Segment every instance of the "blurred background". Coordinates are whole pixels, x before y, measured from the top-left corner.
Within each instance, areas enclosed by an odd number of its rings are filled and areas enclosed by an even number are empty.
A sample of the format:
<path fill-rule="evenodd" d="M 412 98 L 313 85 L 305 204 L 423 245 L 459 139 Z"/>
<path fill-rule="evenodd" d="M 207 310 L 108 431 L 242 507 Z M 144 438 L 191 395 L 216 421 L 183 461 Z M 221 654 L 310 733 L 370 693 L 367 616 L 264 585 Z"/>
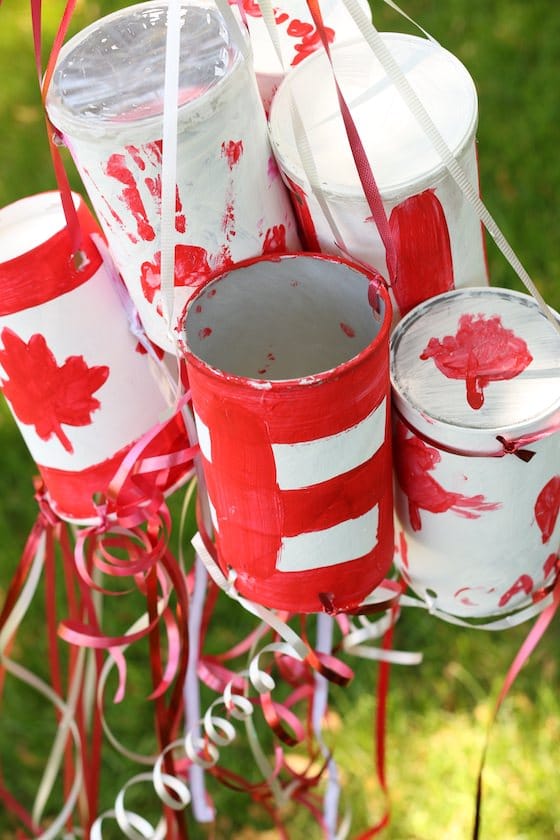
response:
<path fill-rule="evenodd" d="M 405 11 L 462 60 L 476 82 L 479 99 L 478 151 L 483 199 L 547 302 L 560 311 L 560 242 L 558 219 L 560 192 L 560 5 L 549 0 L 445 0 L 401 0 Z M 392 668 L 387 727 L 387 771 L 393 818 L 382 836 L 399 840 L 460 840 L 470 837 L 474 808 L 476 777 L 487 721 L 507 670 L 529 630 L 528 624 L 502 633 L 456 628 L 419 610 L 405 609 L 398 623 L 394 643 L 397 649 L 423 652 L 422 665 Z M 560 759 L 560 680 L 558 663 L 559 621 L 557 617 L 510 692 L 492 731 L 487 761 L 481 837 L 485 840 L 537 840 L 560 837 L 558 766 Z M 4 0 L 0 8 L 0 206 L 56 186 L 46 140 L 34 60 L 29 5 L 23 0 Z M 380 819 L 384 801 L 376 778 L 374 722 L 378 669 L 376 663 L 354 659 L 355 678 L 348 688 L 332 687 L 328 731 L 343 785 L 341 813 L 352 812 L 352 838 Z M 13 794 L 30 807 L 56 725 L 52 710 L 37 696 L 7 679 L 0 721 L 0 768 Z M 3 402 L 0 408 L 0 605 L 36 515 L 32 481 L 35 467 Z M 150 712 L 146 710 L 145 651 L 140 647 L 131 653 L 128 692 L 122 707 L 107 710 L 112 726 L 131 750 L 153 749 Z M 208 784 L 218 812 L 216 838 L 273 838 L 277 836 L 264 809 L 213 781 Z M 43 603 L 36 603 L 18 633 L 12 655 L 36 673 L 45 674 Z M 221 651 L 254 625 L 235 603 L 219 600 L 209 641 Z M 104 753 L 101 808 L 111 808 L 117 789 L 138 769 L 109 748 Z M 102 15 L 126 5 L 118 0 L 79 0 L 70 31 L 75 32 Z M 491 284 L 523 290 L 518 280 L 492 242 L 487 243 Z M 379 30 L 416 31 L 383 2 L 373 2 L 374 22 Z M 61 0 L 51 0 L 43 5 L 46 56 L 65 6 Z M 289 806 L 285 818 L 293 837 L 320 837 L 318 827 Z M 252 760 L 242 740 L 223 751 L 230 767 L 244 768 Z M 0 808 L 0 840 L 16 837 L 18 822 Z M 208 829 L 193 824 L 192 837 L 212 836 Z M 73 187 L 83 190 L 68 161 Z"/>

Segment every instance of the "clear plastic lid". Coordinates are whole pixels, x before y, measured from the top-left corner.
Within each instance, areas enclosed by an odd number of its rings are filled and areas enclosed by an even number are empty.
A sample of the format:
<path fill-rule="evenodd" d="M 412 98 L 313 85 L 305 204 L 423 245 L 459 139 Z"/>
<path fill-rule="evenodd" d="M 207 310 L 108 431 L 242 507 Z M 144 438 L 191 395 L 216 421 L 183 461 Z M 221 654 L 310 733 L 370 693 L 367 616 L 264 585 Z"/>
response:
<path fill-rule="evenodd" d="M 99 20 L 76 35 L 61 50 L 47 98 L 47 109 L 51 120 L 58 129 L 69 134 L 91 132 L 96 126 L 106 131 L 124 124 L 162 118 L 165 69 L 167 3 L 163 0 L 157 0 L 125 8 Z M 181 48 L 178 104 L 183 105 L 199 98 L 216 86 L 229 72 L 240 55 L 217 8 L 201 1 L 181 4 Z"/>

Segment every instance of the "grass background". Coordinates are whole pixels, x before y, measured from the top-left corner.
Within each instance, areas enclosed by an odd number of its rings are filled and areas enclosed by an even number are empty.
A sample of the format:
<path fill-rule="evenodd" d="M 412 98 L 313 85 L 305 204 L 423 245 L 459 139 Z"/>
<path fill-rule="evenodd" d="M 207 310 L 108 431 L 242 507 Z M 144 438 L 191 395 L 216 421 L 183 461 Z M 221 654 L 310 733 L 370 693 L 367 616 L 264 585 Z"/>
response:
<path fill-rule="evenodd" d="M 557 150 L 560 109 L 560 5 L 549 0 L 445 0 L 402 0 L 403 8 L 464 62 L 476 82 L 479 96 L 479 157 L 484 200 L 547 301 L 560 310 L 560 254 L 557 217 L 560 192 L 560 161 Z M 462 840 L 471 834 L 476 773 L 487 719 L 506 671 L 528 630 L 527 626 L 499 633 L 458 629 L 416 610 L 405 610 L 396 628 L 396 647 L 424 652 L 421 666 L 393 668 L 389 701 L 387 771 L 393 806 L 392 823 L 382 836 L 399 840 Z M 560 837 L 560 804 L 558 774 L 560 731 L 559 625 L 556 619 L 508 696 L 492 734 L 487 763 L 482 840 L 535 840 Z M 55 187 L 45 139 L 33 57 L 29 5 L 22 0 L 4 0 L 0 9 L 0 207 L 26 195 Z M 344 785 L 342 809 L 351 808 L 353 838 L 381 815 L 382 801 L 374 770 L 373 727 L 377 666 L 354 659 L 356 677 L 348 689 L 332 688 L 328 740 L 333 745 Z M 0 765 L 12 790 L 29 806 L 55 729 L 52 712 L 31 692 L 7 679 L 0 723 Z M 0 598 L 15 568 L 36 512 L 31 481 L 35 468 L 4 405 L 0 410 Z M 145 698 L 145 652 L 140 645 L 131 654 L 129 691 L 124 706 L 108 711 L 115 729 L 131 749 L 151 749 L 150 718 Z M 219 812 L 217 838 L 272 838 L 277 835 L 261 808 L 211 782 L 210 788 Z M 13 654 L 33 670 L 45 674 L 43 603 L 36 603 L 21 629 Z M 232 643 L 244 626 L 252 626 L 234 604 L 219 600 L 210 643 L 217 651 Z M 111 807 L 115 792 L 137 769 L 110 749 L 104 752 L 102 808 Z M 72 31 L 121 6 L 123 2 L 81 0 L 74 18 Z M 492 284 L 521 289 L 519 282 L 492 242 L 488 247 Z M 414 31 L 399 16 L 376 0 L 373 17 L 379 29 Z M 44 3 L 45 49 L 49 48 L 64 4 L 58 0 Z M 319 831 L 299 812 L 287 815 L 292 837 L 319 837 Z M 242 740 L 223 752 L 229 766 L 240 769 L 249 758 Z M 0 811 L 0 839 L 16 837 L 16 821 Z M 126 608 L 134 615 L 134 603 L 119 607 L 119 620 L 126 621 Z M 207 837 L 205 828 L 194 826 L 192 837 Z M 176 512 L 181 501 L 172 500 Z"/>

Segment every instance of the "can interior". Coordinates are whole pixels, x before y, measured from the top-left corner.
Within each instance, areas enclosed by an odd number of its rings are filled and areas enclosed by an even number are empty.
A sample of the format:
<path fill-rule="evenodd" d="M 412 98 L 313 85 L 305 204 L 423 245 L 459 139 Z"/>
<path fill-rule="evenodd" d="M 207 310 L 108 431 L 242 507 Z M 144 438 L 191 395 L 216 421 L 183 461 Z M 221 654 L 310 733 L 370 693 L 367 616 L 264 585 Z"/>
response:
<path fill-rule="evenodd" d="M 231 271 L 210 282 L 189 305 L 184 325 L 188 349 L 205 364 L 228 373 L 248 378 L 267 380 L 299 379 L 330 370 L 354 358 L 377 338 L 386 319 L 386 298 L 377 295 L 378 312 L 368 301 L 369 278 L 359 270 L 339 261 L 301 255 L 259 260 Z"/>

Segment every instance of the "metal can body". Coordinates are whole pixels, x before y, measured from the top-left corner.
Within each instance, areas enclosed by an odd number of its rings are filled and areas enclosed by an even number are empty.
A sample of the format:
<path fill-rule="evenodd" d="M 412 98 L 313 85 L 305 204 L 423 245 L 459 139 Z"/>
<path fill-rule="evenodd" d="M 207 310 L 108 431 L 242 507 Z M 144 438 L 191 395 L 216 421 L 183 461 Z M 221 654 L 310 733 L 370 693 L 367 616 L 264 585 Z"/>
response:
<path fill-rule="evenodd" d="M 226 576 L 233 569 L 238 592 L 264 605 L 293 612 L 336 612 L 355 608 L 381 582 L 393 560 L 393 523 L 388 372 L 388 334 L 391 315 L 387 291 L 374 287 L 374 275 L 330 256 L 302 254 L 248 261 L 205 285 L 188 306 L 185 320 L 186 360 L 216 538 L 219 561 Z"/>
<path fill-rule="evenodd" d="M 462 193 L 425 134 L 364 40 L 333 45 L 332 54 L 337 78 L 355 122 L 380 193 L 397 253 L 398 274 L 392 293 L 396 316 L 401 316 L 422 301 L 434 295 L 465 286 L 486 285 L 488 281 L 483 234 L 478 216 Z M 323 192 L 348 254 L 376 267 L 387 277 L 385 250 L 362 189 L 339 108 L 337 94 L 326 55 L 317 53 L 289 72 L 274 98 L 270 119 L 272 144 L 280 167 L 293 195 L 307 247 L 316 246 L 327 252 L 338 253 L 338 244 L 313 192 L 299 156 L 298 143 L 291 117 L 292 98 L 299 108 Z M 475 85 L 464 66 L 448 51 L 422 38 L 394 33 L 383 33 L 381 37 L 473 185 L 478 189 L 478 170 L 475 141 L 478 111 Z M 321 78 L 319 90 L 314 80 Z"/>
<path fill-rule="evenodd" d="M 83 267 L 75 268 L 59 192 L 30 196 L 0 210 L 0 384 L 25 442 L 38 467 L 48 491 L 52 507 L 61 518 L 83 522 L 96 518 L 93 496 L 106 494 L 110 483 L 133 445 L 162 419 L 169 406 L 146 352 L 129 329 L 128 315 L 116 285 L 121 282 L 101 256 L 92 237 L 103 235 L 83 200 L 74 196 L 83 240 Z M 186 448 L 186 430 L 179 415 L 151 441 L 144 454 L 161 459 L 162 468 L 144 476 L 144 486 L 158 492 L 169 492 L 184 480 L 190 465 L 164 467 L 166 455 Z"/>
<path fill-rule="evenodd" d="M 499 615 L 522 608 L 540 598 L 557 575 L 560 533 L 560 337 L 531 297 L 499 288 L 457 290 L 425 302 L 410 313 L 396 327 L 390 342 L 394 413 L 395 505 L 398 520 L 407 541 L 397 563 L 411 587 L 436 609 L 449 614 L 476 618 Z"/>

